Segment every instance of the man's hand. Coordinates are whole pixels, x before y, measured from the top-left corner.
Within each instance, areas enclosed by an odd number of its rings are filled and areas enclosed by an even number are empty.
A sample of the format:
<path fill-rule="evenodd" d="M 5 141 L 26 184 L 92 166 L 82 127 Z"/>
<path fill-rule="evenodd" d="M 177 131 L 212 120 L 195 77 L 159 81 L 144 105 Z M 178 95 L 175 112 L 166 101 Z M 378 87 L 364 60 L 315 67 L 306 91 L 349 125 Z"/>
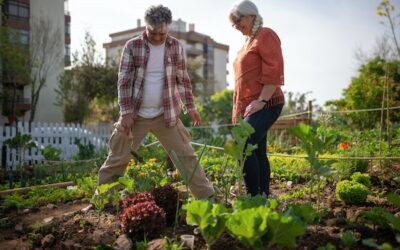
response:
<path fill-rule="evenodd" d="M 193 110 L 189 112 L 189 114 L 192 120 L 193 125 L 195 126 L 199 126 L 201 123 L 201 119 L 200 114 L 196 111 L 198 110 Z"/>
<path fill-rule="evenodd" d="M 129 135 L 133 126 L 133 122 L 134 122 L 133 118 L 133 114 L 131 112 L 130 114 L 126 114 L 119 118 L 120 122 L 120 123 L 125 130 L 128 136 Z"/>
<path fill-rule="evenodd" d="M 265 103 L 262 102 L 258 100 L 253 100 L 246 108 L 244 115 L 244 117 L 247 117 L 259 111 L 264 107 Z"/>

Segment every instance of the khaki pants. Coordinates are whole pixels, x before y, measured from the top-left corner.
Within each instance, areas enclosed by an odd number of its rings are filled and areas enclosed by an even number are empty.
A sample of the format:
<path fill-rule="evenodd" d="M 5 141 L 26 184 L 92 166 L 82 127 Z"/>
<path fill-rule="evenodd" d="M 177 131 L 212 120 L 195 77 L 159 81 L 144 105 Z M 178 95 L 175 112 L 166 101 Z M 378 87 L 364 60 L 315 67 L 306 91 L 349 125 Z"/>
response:
<path fill-rule="evenodd" d="M 197 162 L 197 158 L 193 149 L 190 143 L 190 134 L 179 119 L 176 127 L 165 127 L 163 115 L 149 119 L 145 118 L 139 118 L 135 120 L 133 125 L 132 134 L 128 136 L 121 125 L 117 123 L 109 141 L 109 154 L 99 171 L 99 185 L 115 181 L 118 177 L 123 176 L 131 157 L 131 150 L 135 151 L 139 146 L 144 137 L 150 132 L 154 134 L 160 142 L 171 158 L 176 166 L 178 165 L 184 167 L 185 173 L 180 173 L 183 177 L 187 176 L 191 176 L 195 167 Z M 202 167 L 198 166 L 188 187 L 196 199 L 209 198 L 214 192 L 212 184 L 208 180 Z M 176 159 L 172 154 L 174 151 L 179 160 L 179 164 L 175 161 Z"/>

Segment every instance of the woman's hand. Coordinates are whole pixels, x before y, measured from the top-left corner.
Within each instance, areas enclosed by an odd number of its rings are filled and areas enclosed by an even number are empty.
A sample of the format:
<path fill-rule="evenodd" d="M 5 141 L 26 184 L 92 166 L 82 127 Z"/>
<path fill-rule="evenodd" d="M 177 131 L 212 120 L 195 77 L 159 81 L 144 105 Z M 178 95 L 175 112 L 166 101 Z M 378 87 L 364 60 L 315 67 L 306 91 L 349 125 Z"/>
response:
<path fill-rule="evenodd" d="M 244 115 L 244 117 L 247 117 L 259 111 L 264 107 L 265 103 L 258 100 L 253 100 L 246 108 Z"/>

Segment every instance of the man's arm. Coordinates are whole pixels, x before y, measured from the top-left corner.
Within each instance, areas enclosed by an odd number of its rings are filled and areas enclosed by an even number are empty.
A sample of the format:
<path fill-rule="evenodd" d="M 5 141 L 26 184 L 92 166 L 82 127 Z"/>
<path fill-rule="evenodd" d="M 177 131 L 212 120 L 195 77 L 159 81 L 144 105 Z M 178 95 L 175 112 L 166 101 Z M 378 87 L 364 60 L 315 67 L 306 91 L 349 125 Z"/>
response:
<path fill-rule="evenodd" d="M 127 132 L 131 130 L 133 123 L 133 102 L 132 98 L 133 88 L 133 79 L 135 67 L 134 66 L 133 56 L 129 47 L 129 42 L 126 43 L 123 51 L 121 57 L 118 76 L 118 101 L 120 109 L 120 122 Z"/>
<path fill-rule="evenodd" d="M 134 67 L 133 56 L 129 47 L 129 43 L 127 43 L 124 48 L 122 53 L 119 67 L 118 80 L 118 100 L 120 108 L 120 115 L 124 115 L 129 113 L 133 113 L 132 93 L 133 89 L 133 77 L 135 68 Z"/>

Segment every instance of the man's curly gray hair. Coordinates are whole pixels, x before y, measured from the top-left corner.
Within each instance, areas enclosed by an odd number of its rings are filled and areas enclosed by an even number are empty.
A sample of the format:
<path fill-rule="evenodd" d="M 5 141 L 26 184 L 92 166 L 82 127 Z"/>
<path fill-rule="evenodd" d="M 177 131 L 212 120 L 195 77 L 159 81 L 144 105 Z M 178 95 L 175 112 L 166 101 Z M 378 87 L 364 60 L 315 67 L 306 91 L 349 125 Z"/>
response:
<path fill-rule="evenodd" d="M 165 7 L 162 5 L 152 5 L 146 10 L 144 19 L 146 23 L 147 24 L 151 26 L 156 27 L 161 25 L 166 24 L 168 25 L 172 23 L 172 14 L 169 8 Z"/>

